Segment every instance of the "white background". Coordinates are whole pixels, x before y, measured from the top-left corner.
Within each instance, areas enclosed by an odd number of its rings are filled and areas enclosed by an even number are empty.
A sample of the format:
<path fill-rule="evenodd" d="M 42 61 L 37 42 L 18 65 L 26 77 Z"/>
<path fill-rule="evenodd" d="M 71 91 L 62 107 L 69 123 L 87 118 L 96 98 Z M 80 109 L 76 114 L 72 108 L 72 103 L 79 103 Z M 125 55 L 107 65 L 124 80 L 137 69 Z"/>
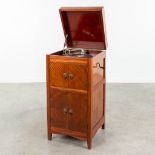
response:
<path fill-rule="evenodd" d="M 106 15 L 106 22 L 108 43 L 109 45 L 107 52 L 107 82 L 155 82 L 155 36 L 155 10 L 154 8 L 155 4 L 154 0 L 75 0 L 10 0 L 0 0 L 0 82 L 45 82 L 45 57 L 46 53 L 50 53 L 62 49 L 64 40 L 60 19 L 58 12 L 59 7 L 64 6 L 99 6 L 103 5 L 105 7 Z"/>

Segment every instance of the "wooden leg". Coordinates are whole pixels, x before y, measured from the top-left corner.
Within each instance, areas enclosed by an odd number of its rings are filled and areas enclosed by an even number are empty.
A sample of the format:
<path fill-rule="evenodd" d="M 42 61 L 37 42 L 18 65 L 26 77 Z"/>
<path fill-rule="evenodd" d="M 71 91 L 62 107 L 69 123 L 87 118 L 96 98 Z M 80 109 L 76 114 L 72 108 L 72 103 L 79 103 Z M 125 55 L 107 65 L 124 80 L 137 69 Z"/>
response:
<path fill-rule="evenodd" d="M 52 133 L 48 132 L 48 140 L 52 140 Z"/>
<path fill-rule="evenodd" d="M 90 137 L 88 140 L 87 138 L 87 143 L 88 149 L 91 149 L 92 147 L 92 139 Z"/>

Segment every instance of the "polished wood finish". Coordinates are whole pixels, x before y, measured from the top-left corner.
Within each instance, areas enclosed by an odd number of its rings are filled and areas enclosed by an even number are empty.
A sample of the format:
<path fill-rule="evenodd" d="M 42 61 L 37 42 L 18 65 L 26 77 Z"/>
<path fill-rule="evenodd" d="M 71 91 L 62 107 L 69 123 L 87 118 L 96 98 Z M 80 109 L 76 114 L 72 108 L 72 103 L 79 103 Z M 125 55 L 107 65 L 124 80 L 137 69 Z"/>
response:
<path fill-rule="evenodd" d="M 67 129 L 68 127 L 68 123 L 67 125 L 68 120 L 68 116 L 66 112 L 63 110 L 68 108 L 68 97 L 67 99 L 68 92 L 62 92 L 56 89 L 51 89 L 50 92 L 50 103 L 52 103 L 51 106 L 51 117 L 50 115 L 51 119 L 51 122 L 52 126 L 60 128 Z"/>
<path fill-rule="evenodd" d="M 68 92 L 62 91 L 58 89 L 53 89 L 53 87 L 50 91 L 50 102 L 52 103 L 51 106 L 51 122 L 52 126 L 59 128 L 66 129 L 73 131 L 81 132 L 82 133 L 86 133 L 87 129 L 87 124 L 84 122 L 88 121 L 86 120 L 87 116 L 87 104 L 86 106 L 87 100 L 87 95 L 85 94 L 74 92 Z"/>
<path fill-rule="evenodd" d="M 103 84 L 100 84 L 100 85 L 96 87 L 93 91 L 92 98 L 91 112 L 92 114 L 91 123 L 93 127 L 94 127 L 103 116 Z"/>
<path fill-rule="evenodd" d="M 100 128 L 105 129 L 105 94 L 106 90 L 105 84 L 106 78 L 105 74 L 106 64 L 106 52 L 100 49 L 106 49 L 105 31 L 104 22 L 100 20 L 102 16 L 101 12 L 104 9 L 100 7 L 92 7 L 88 8 L 61 8 L 60 13 L 62 21 L 65 35 L 67 33 L 71 36 L 67 41 L 67 47 L 82 47 L 87 46 L 90 57 L 82 57 L 64 56 L 61 51 L 46 55 L 46 64 L 47 96 L 47 111 L 48 133 L 48 139 L 52 140 L 52 133 L 68 135 L 77 138 L 81 140 L 86 140 L 89 149 L 93 148 L 92 147 L 92 139 Z M 96 23 L 99 26 L 95 33 L 92 28 L 92 27 L 96 28 Z M 90 19 L 91 17 L 93 22 L 91 26 L 86 24 L 91 24 Z M 91 47 L 95 47 L 97 49 L 88 49 Z M 88 37 L 86 32 L 90 32 L 89 33 Z M 85 16 L 88 18 L 87 20 Z M 93 35 L 95 36 L 93 39 Z"/>
<path fill-rule="evenodd" d="M 48 135 L 48 140 L 51 140 L 52 139 L 51 124 L 51 111 L 50 96 L 50 76 L 49 71 L 50 73 L 49 64 L 50 64 L 49 57 L 50 56 L 46 55 L 46 85 L 47 99 L 47 121 L 48 127 L 47 125 Z"/>
<path fill-rule="evenodd" d="M 106 50 L 107 47 L 106 34 L 104 22 L 104 8 L 102 7 L 86 7 L 88 8 L 83 7 L 80 8 L 60 8 L 60 12 L 62 24 L 63 26 L 64 34 L 66 37 L 66 39 L 68 47 L 72 47 L 73 48 L 77 47 L 84 48 L 90 48 L 101 49 Z"/>
<path fill-rule="evenodd" d="M 68 129 L 74 131 L 76 131 L 82 133 L 87 133 L 87 104 L 86 105 L 87 101 L 87 95 L 83 94 L 75 93 L 77 92 L 73 92 L 69 94 L 68 95 L 68 100 L 69 98 L 68 105 Z"/>
<path fill-rule="evenodd" d="M 51 129 L 52 133 L 60 134 L 67 135 L 74 137 L 81 140 L 86 140 L 87 139 L 87 135 L 88 134 L 79 132 L 66 129 L 58 128 L 52 126 Z"/>
<path fill-rule="evenodd" d="M 68 87 L 68 81 L 66 77 L 65 79 L 63 74 L 67 73 L 68 71 L 68 65 L 66 63 L 53 61 L 49 63 L 50 67 L 49 65 L 50 73 L 50 84 L 51 86 L 62 87 L 66 87 L 64 88 Z"/>
<path fill-rule="evenodd" d="M 95 134 L 100 127 L 104 128 L 105 120 L 105 52 L 103 51 L 91 58 L 86 58 L 68 57 L 53 55 L 54 54 L 47 55 L 47 91 L 48 97 L 47 95 L 48 113 L 48 126 L 49 140 L 52 133 L 57 133 L 69 135 L 82 140 L 87 140 L 87 145 L 90 150 L 92 146 L 92 139 Z M 68 78 L 64 80 L 63 74 L 64 72 L 68 74 Z M 70 79 L 69 74 L 73 74 L 75 77 Z M 64 112 L 64 109 L 67 109 L 67 112 Z M 100 63 L 100 67 L 97 64 Z M 62 67 L 56 67 L 60 65 Z M 101 66 L 104 68 L 100 68 Z"/>
<path fill-rule="evenodd" d="M 73 64 L 69 64 L 69 83 L 68 87 L 73 89 L 86 90 L 87 90 L 88 79 L 87 78 L 87 70 L 88 66 L 86 65 L 75 63 Z M 70 75 L 73 75 L 73 78 L 71 79 Z"/>
<path fill-rule="evenodd" d="M 87 68 L 88 68 L 86 63 L 75 63 L 77 62 L 71 63 L 71 62 L 69 63 L 65 61 L 59 61 L 55 59 L 53 61 L 52 59 L 49 65 L 50 73 L 50 84 L 51 86 L 67 88 L 83 90 L 86 90 L 87 88 L 87 76 L 86 71 L 87 73 Z"/>

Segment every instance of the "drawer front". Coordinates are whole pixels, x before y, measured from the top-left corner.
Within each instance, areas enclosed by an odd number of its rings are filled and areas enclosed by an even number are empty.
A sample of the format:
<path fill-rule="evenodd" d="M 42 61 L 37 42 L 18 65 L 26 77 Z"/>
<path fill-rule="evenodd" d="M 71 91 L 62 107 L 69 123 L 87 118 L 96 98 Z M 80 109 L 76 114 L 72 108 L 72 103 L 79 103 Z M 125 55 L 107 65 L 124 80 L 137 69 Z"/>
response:
<path fill-rule="evenodd" d="M 87 88 L 88 83 L 87 74 L 87 64 L 80 64 L 77 63 L 73 64 L 69 64 L 69 84 L 68 82 L 69 88 L 75 89 L 86 90 Z"/>
<path fill-rule="evenodd" d="M 64 87 L 64 88 L 68 87 L 68 81 L 67 76 L 68 70 L 68 66 L 67 64 L 62 62 L 57 62 L 56 60 L 56 63 L 53 59 L 52 61 L 51 59 L 49 68 L 50 70 L 50 84 L 51 86 L 60 87 Z"/>

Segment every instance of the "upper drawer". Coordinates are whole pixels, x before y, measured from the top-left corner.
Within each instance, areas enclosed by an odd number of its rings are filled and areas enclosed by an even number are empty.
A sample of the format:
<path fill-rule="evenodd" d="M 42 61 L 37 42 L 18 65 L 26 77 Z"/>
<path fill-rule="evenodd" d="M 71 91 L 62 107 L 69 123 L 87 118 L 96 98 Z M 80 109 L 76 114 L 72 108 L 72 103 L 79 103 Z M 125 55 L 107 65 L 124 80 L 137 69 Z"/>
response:
<path fill-rule="evenodd" d="M 50 72 L 49 77 L 50 75 L 50 84 L 51 86 L 67 88 L 83 90 L 86 90 L 87 88 L 87 83 L 88 79 L 87 74 L 87 63 L 80 63 L 76 62 L 76 63 L 68 61 L 67 62 L 63 61 L 58 61 L 54 59 L 51 59 L 50 62 L 49 68 Z"/>

